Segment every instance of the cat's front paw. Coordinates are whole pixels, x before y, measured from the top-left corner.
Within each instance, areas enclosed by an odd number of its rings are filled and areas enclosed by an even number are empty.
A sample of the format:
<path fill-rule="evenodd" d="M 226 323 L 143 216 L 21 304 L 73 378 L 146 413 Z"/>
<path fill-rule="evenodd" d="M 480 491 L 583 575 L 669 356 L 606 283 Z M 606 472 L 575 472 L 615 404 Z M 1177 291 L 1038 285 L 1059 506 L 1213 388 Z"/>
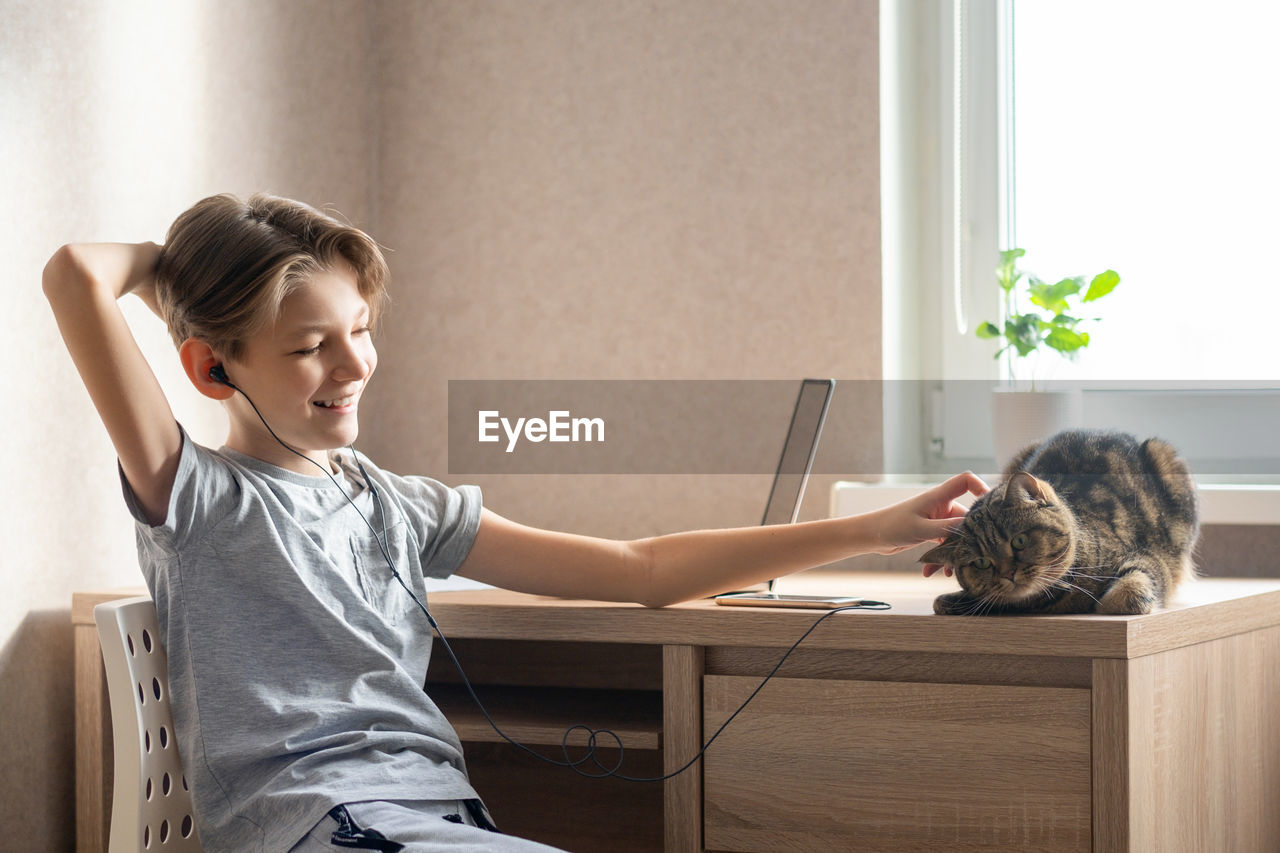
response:
<path fill-rule="evenodd" d="M 976 603 L 965 591 L 958 591 L 937 596 L 933 604 L 934 613 L 940 615 L 962 615 L 972 612 Z"/>
<path fill-rule="evenodd" d="M 1098 613 L 1110 615 L 1141 615 L 1150 613 L 1159 607 L 1162 603 L 1153 583 L 1144 572 L 1134 571 L 1123 575 L 1114 582 L 1099 601 L 1096 609 Z"/>

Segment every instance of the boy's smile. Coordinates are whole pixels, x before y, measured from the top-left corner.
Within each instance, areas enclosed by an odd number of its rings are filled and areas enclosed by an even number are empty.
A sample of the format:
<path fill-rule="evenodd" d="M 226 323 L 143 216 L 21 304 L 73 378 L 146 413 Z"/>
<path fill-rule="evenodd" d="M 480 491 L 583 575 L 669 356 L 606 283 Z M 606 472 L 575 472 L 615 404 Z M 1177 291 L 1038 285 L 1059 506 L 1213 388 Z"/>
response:
<path fill-rule="evenodd" d="M 283 299 L 278 321 L 247 340 L 242 358 L 228 361 L 228 374 L 242 392 L 227 401 L 231 424 L 227 447 L 298 473 L 318 475 L 317 468 L 280 445 L 265 427 L 245 397 L 252 400 L 271 429 L 292 448 L 328 469 L 327 451 L 353 443 L 358 433 L 358 402 L 378 360 L 369 329 L 369 307 L 359 291 L 352 268 L 342 264 L 314 275 Z"/>

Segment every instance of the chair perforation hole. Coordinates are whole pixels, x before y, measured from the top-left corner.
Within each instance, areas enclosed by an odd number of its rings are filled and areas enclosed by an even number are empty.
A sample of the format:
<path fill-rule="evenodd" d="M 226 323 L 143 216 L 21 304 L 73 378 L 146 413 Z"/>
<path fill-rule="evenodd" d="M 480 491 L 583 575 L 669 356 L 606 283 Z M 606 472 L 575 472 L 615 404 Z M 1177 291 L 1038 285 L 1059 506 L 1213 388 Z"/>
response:
<path fill-rule="evenodd" d="M 153 650 L 151 637 L 149 632 L 147 629 L 143 629 L 142 634 L 142 639 L 145 650 L 149 653 Z"/>
<path fill-rule="evenodd" d="M 149 730 L 145 730 L 144 733 L 144 747 L 146 752 L 149 753 L 151 752 L 151 736 Z"/>
<path fill-rule="evenodd" d="M 163 774 L 161 787 L 162 793 L 166 797 L 170 795 L 172 784 L 170 775 L 167 772 Z"/>
<path fill-rule="evenodd" d="M 159 731 L 160 741 L 160 747 L 165 750 L 168 746 L 168 736 L 167 727 L 161 726 Z"/>
<path fill-rule="evenodd" d="M 158 678 L 153 678 L 152 683 L 152 691 L 157 701 L 161 699 L 161 686 Z"/>
<path fill-rule="evenodd" d="M 148 825 L 144 827 L 143 836 L 143 848 L 150 848 L 150 843 L 151 837 L 150 826 Z"/>
<path fill-rule="evenodd" d="M 152 799 L 153 787 L 152 779 L 149 777 L 147 777 L 145 787 L 145 798 L 148 802 Z"/>
<path fill-rule="evenodd" d="M 169 834 L 169 824 L 167 820 L 163 820 L 160 827 L 160 841 L 162 844 L 167 842 Z"/>
<path fill-rule="evenodd" d="M 183 838 L 190 838 L 193 830 L 193 823 L 191 815 L 185 815 L 182 820 L 180 830 L 181 834 Z"/>
<path fill-rule="evenodd" d="M 130 656 L 136 656 L 136 651 L 133 640 L 131 634 L 126 634 L 126 640 L 127 648 L 129 652 Z"/>
<path fill-rule="evenodd" d="M 146 701 L 145 691 L 140 681 L 137 686 L 138 690 L 139 700 L 140 704 L 145 705 Z"/>

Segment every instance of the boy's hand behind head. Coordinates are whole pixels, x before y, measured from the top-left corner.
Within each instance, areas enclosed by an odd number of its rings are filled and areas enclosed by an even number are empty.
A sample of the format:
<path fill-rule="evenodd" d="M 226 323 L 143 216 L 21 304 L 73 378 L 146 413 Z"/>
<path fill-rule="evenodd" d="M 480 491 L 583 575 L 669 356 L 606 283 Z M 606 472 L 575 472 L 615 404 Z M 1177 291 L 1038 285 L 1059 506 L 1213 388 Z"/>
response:
<path fill-rule="evenodd" d="M 158 303 L 155 274 L 162 247 L 154 243 L 146 243 L 140 255 L 140 260 L 145 266 L 145 273 L 141 274 L 130 290 L 137 297 L 155 314 L 163 320 L 164 316 Z"/>

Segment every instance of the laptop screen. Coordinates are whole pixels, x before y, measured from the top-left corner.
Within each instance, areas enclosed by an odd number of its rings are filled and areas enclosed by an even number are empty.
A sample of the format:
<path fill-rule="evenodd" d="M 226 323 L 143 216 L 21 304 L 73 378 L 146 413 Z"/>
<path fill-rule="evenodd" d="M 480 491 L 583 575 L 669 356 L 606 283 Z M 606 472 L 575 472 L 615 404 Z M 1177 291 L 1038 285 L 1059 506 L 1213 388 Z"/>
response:
<path fill-rule="evenodd" d="M 802 382 L 762 521 L 763 525 L 792 523 L 796 520 L 827 413 L 835 382 L 830 379 L 807 379 Z"/>

